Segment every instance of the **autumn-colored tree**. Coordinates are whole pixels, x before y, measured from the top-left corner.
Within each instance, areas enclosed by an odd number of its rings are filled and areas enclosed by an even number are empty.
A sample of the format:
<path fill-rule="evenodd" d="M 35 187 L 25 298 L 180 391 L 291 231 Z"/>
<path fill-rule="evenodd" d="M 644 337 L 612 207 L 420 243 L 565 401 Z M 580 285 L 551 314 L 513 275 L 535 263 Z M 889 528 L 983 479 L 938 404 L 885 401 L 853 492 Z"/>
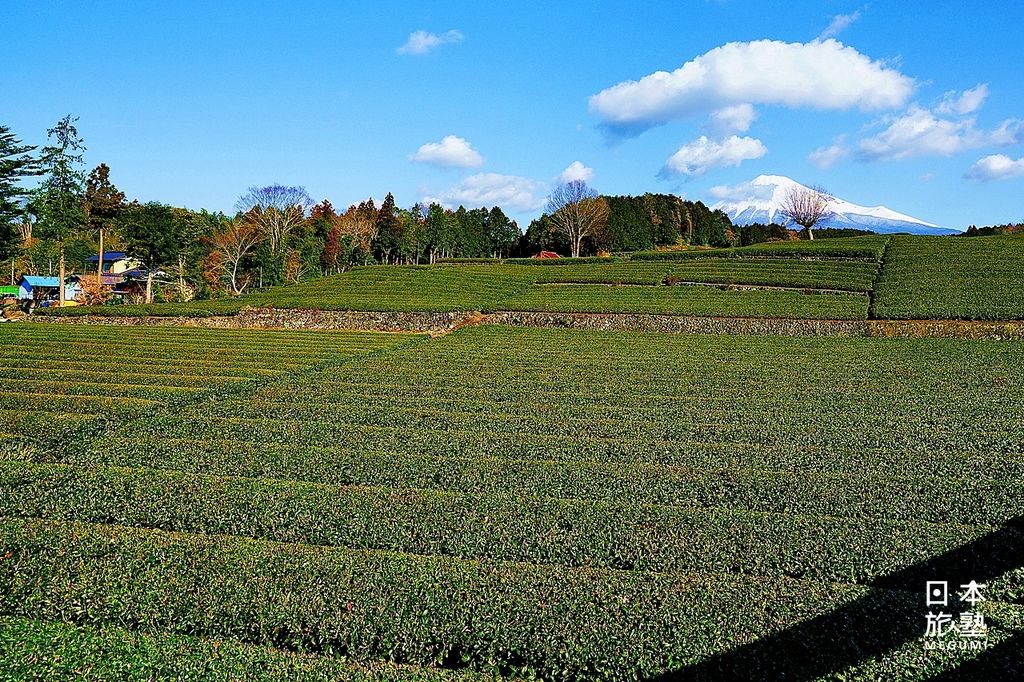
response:
<path fill-rule="evenodd" d="M 205 240 L 213 253 L 217 254 L 216 265 L 221 278 L 229 284 L 233 293 L 237 295 L 243 293 L 248 284 L 240 278 L 241 268 L 245 260 L 251 255 L 264 238 L 264 233 L 260 226 L 244 218 L 223 218 L 217 230 Z"/>
<path fill-rule="evenodd" d="M 109 180 L 109 168 L 105 163 L 99 165 L 91 172 L 86 181 L 83 202 L 83 208 L 89 228 L 98 235 L 98 250 L 97 281 L 101 279 L 104 256 L 104 241 L 105 233 L 115 222 L 125 210 L 125 195 L 116 188 Z"/>
<path fill-rule="evenodd" d="M 321 268 L 324 275 L 336 274 L 340 269 L 339 264 L 339 260 L 341 253 L 341 237 L 339 225 L 334 225 L 327 234 L 324 247 L 320 257 Z"/>
<path fill-rule="evenodd" d="M 276 256 L 283 249 L 290 234 L 305 222 L 307 209 L 311 207 L 312 201 L 305 189 L 299 186 L 272 185 L 265 187 L 252 187 L 236 202 L 236 208 L 246 215 L 247 221 L 257 226 L 266 238 L 271 255 Z"/>
<path fill-rule="evenodd" d="M 364 262 L 367 262 L 373 251 L 373 247 L 377 237 L 377 218 L 378 212 L 372 199 L 351 207 L 336 221 L 341 236 L 348 237 L 352 244 L 354 249 L 362 255 Z"/>
<path fill-rule="evenodd" d="M 90 277 L 82 277 L 79 283 L 80 290 L 77 297 L 78 302 L 84 305 L 103 305 L 110 301 L 113 295 L 112 288 L 103 284 L 101 279 Z"/>

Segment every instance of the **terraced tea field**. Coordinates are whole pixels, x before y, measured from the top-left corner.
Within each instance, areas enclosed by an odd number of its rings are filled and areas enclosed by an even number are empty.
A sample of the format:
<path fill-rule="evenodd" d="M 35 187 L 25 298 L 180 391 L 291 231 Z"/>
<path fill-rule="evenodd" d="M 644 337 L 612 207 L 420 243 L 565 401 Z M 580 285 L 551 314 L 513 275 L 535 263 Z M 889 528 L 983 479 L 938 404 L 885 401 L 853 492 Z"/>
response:
<path fill-rule="evenodd" d="M 283 373 L 295 374 L 315 365 L 341 361 L 351 356 L 406 341 L 411 337 L 353 333 L 345 335 L 301 332 L 172 328 L 119 328 L 70 325 L 5 325 L 0 331 L 0 448 L 23 439 L 61 441 L 100 427 L 106 423 L 145 414 L 212 396 L 244 389 L 250 383 L 264 381 Z"/>
<path fill-rule="evenodd" d="M 888 251 L 886 267 L 878 283 L 874 307 L 875 316 L 879 318 L 1024 320 L 1024 235 L 998 236 L 954 239 L 934 237 L 895 236 Z"/>
<path fill-rule="evenodd" d="M 95 666 L 135 660 L 139 670 L 191 671 L 223 641 L 209 674 L 242 676 L 254 669 L 348 679 L 426 679 L 493 674 L 559 680 L 747 677 L 805 679 L 829 676 L 922 679 L 980 655 L 970 651 L 925 652 L 922 648 L 924 580 L 985 581 L 990 648 L 977 659 L 997 671 L 1011 670 L 1024 625 L 1023 438 L 1024 354 L 1016 344 L 973 341 L 659 335 L 479 326 L 431 340 L 397 336 L 310 334 L 319 355 L 298 370 L 268 375 L 100 425 L 87 435 L 8 451 L 0 469 L 0 665 L 18 665 L 23 638 L 53 667 L 67 660 Z M 180 329 L 171 345 L 184 356 L 196 331 Z M 46 325 L 56 344 L 62 344 L 65 326 Z M 270 347 L 274 332 L 253 331 L 251 337 Z"/>

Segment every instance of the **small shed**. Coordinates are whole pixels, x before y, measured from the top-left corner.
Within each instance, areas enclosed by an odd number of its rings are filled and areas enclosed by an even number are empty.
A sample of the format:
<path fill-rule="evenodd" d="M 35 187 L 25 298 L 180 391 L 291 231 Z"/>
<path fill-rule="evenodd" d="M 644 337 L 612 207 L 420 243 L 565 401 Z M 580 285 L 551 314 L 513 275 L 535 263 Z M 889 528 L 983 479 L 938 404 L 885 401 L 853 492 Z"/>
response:
<path fill-rule="evenodd" d="M 558 259 L 559 255 L 555 252 L 552 251 L 542 250 L 532 258 L 537 259 Z"/>
<path fill-rule="evenodd" d="M 34 300 L 39 301 L 59 298 L 59 278 L 53 277 L 23 275 L 19 282 L 17 297 L 22 300 Z M 74 300 L 81 288 L 76 281 L 65 283 L 65 299 Z"/>

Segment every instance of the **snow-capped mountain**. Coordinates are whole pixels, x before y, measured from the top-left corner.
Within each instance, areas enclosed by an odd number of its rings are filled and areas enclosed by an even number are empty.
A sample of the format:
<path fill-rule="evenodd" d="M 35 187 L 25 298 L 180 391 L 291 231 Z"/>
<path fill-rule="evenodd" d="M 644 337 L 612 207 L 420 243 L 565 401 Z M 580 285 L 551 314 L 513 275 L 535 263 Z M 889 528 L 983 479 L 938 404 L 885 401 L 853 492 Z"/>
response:
<path fill-rule="evenodd" d="M 787 222 L 780 209 L 789 191 L 795 187 L 805 187 L 788 177 L 776 175 L 760 175 L 752 181 L 733 186 L 721 186 L 712 188 L 712 195 L 721 200 L 710 207 L 726 212 L 734 224 L 743 225 L 758 223 L 768 224 L 774 222 L 783 224 Z M 855 228 L 869 230 L 880 233 L 908 232 L 915 234 L 952 234 L 960 231 L 941 227 L 895 211 L 883 206 L 869 207 L 860 206 L 835 197 L 828 206 L 829 215 L 819 223 L 817 227 Z"/>

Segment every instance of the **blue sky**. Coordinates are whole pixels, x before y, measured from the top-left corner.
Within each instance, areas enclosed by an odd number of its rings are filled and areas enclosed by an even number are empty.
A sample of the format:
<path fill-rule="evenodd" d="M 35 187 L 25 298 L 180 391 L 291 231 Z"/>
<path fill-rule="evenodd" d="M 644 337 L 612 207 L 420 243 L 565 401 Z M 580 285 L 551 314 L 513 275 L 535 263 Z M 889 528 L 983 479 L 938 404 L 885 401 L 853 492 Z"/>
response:
<path fill-rule="evenodd" d="M 0 120 L 28 142 L 44 143 L 45 129 L 67 112 L 79 116 L 90 166 L 105 161 L 116 184 L 134 198 L 227 212 L 248 185 L 280 183 L 305 185 L 314 199 L 329 198 L 338 207 L 392 190 L 401 206 L 431 197 L 450 203 L 499 202 L 525 226 L 550 187 L 571 164 L 602 193 L 674 192 L 710 203 L 762 173 L 787 175 L 862 205 L 882 205 L 946 227 L 1024 220 L 1024 79 L 1019 72 L 1019 27 L 1024 19 L 1024 4 L 1013 2 L 741 2 L 737 0 L 649 3 L 482 3 L 473 2 L 263 3 L 207 2 L 3 3 L 5 91 Z M 690 62 L 685 74 L 640 80 L 657 71 L 672 72 Z"/>

